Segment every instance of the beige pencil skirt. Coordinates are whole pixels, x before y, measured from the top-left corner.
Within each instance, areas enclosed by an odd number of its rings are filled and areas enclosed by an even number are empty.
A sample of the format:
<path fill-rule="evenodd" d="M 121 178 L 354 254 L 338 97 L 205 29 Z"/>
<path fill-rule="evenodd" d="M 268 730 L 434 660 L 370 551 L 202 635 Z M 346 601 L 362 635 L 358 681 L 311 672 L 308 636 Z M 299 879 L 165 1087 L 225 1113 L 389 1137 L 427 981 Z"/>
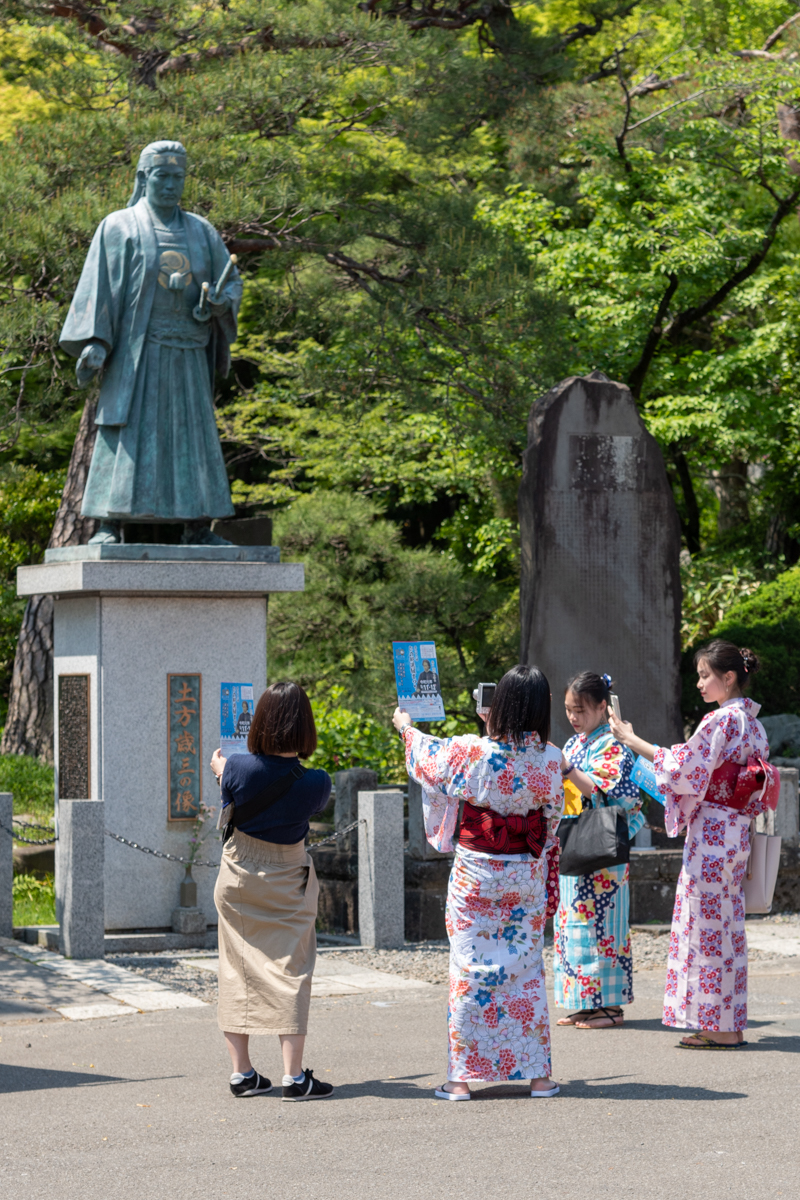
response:
<path fill-rule="evenodd" d="M 214 897 L 219 916 L 219 987 L 218 1024 L 222 1031 L 249 1034 L 306 1034 L 316 947 L 315 927 L 319 888 L 313 862 L 302 843 L 279 845 L 254 838 L 237 830 L 225 845 Z"/>

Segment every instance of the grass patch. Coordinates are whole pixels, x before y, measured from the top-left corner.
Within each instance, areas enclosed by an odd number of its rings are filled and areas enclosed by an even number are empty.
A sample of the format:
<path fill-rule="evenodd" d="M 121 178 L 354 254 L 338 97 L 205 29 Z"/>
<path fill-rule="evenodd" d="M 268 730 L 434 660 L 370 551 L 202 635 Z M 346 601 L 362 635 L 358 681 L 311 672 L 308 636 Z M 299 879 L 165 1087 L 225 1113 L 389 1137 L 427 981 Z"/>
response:
<path fill-rule="evenodd" d="M 54 813 L 54 768 L 43 763 L 37 758 L 20 755 L 0 755 L 0 792 L 11 792 L 13 796 L 13 810 L 15 814 L 27 813 L 46 824 L 52 820 Z"/>
<path fill-rule="evenodd" d="M 54 876 L 48 872 L 42 878 L 29 874 L 17 874 L 13 880 L 13 926 L 49 924 L 56 924 Z"/>

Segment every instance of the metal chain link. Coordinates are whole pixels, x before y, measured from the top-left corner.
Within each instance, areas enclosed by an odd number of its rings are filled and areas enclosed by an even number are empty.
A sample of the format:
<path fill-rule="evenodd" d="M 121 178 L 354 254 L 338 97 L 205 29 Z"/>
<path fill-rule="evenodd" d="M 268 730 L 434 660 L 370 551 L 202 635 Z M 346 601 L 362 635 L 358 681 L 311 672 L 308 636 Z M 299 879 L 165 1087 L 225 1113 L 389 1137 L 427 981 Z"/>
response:
<path fill-rule="evenodd" d="M 28 845 L 51 845 L 57 840 L 54 830 L 50 837 L 43 839 L 31 839 L 23 837 L 14 831 L 13 827 L 10 829 L 0 823 L 0 828 L 11 835 L 15 841 Z M 23 822 L 16 822 L 24 828 L 40 829 L 45 830 L 44 826 L 29 825 Z"/>
<path fill-rule="evenodd" d="M 218 869 L 221 863 L 202 860 L 194 860 L 145 847 L 138 844 L 106 829 L 105 834 L 120 843 L 155 857 L 192 866 L 200 866 Z M 336 841 L 352 831 L 364 820 L 357 820 L 341 830 L 321 840 L 306 847 L 307 852 L 311 853 L 323 846 Z"/>

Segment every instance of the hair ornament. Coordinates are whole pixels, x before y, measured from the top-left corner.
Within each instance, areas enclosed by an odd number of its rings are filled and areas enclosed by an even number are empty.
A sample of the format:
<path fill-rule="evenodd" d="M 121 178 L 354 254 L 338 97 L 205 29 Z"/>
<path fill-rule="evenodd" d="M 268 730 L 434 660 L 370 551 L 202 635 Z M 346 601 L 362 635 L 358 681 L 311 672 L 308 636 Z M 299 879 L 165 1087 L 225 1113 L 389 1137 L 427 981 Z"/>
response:
<path fill-rule="evenodd" d="M 607 673 L 601 674 L 601 679 L 608 689 L 612 686 L 612 677 Z"/>

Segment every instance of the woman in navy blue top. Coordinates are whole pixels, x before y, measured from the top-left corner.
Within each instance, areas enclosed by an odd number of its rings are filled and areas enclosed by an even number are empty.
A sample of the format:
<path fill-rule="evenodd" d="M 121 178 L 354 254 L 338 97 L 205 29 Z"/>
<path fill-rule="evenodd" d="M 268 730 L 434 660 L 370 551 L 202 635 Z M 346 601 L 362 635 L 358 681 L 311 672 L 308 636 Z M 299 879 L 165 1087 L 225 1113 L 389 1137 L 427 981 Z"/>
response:
<path fill-rule="evenodd" d="M 219 994 L 218 1023 L 224 1034 L 232 1062 L 231 1090 L 235 1096 L 255 1096 L 271 1090 L 271 1082 L 253 1069 L 249 1054 L 250 1034 L 278 1034 L 284 1063 L 283 1100 L 319 1099 L 332 1093 L 332 1085 L 314 1079 L 313 1072 L 302 1066 L 316 948 L 315 927 L 319 889 L 313 863 L 304 846 L 310 819 L 328 805 L 332 783 L 326 771 L 302 769 L 299 759 L 309 757 L 317 747 L 316 729 L 310 703 L 304 689 L 291 681 L 271 685 L 259 699 L 248 734 L 248 753 L 225 759 L 217 749 L 210 763 L 221 785 L 224 823 L 233 818 L 233 834 L 225 843 L 214 899 L 219 913 Z M 280 794 L 280 781 L 289 786 Z"/>

